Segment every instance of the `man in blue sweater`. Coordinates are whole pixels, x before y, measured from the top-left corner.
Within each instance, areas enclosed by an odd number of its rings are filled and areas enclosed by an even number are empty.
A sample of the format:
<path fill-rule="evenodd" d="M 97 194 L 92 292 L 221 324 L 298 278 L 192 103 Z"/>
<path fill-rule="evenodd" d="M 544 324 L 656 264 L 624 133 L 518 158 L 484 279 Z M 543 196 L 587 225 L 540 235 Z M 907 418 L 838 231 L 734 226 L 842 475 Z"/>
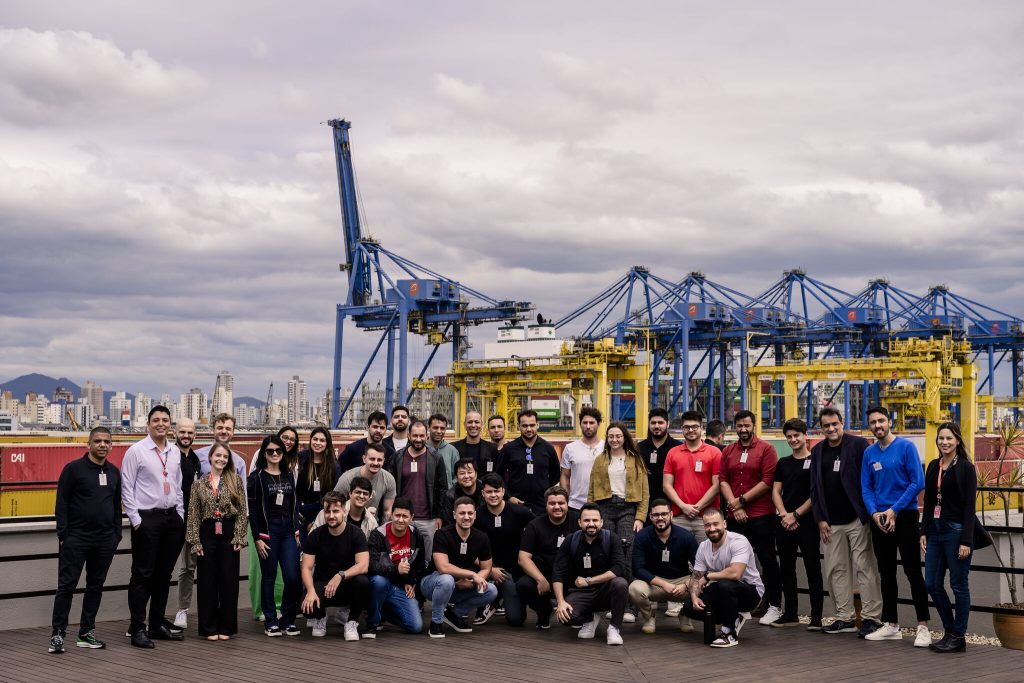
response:
<path fill-rule="evenodd" d="M 652 607 L 652 602 L 666 601 L 683 602 L 689 591 L 688 581 L 698 546 L 696 539 L 690 531 L 672 523 L 672 506 L 665 498 L 657 498 L 650 505 L 651 526 L 646 527 L 635 535 L 632 557 L 633 581 L 629 586 L 629 597 L 636 607 L 643 623 L 642 630 L 644 634 L 654 634 L 656 629 L 656 620 Z M 693 629 L 688 617 L 681 613 L 678 616 L 681 631 L 690 633 Z"/>
<path fill-rule="evenodd" d="M 872 537 L 881 582 L 883 626 L 867 636 L 868 640 L 899 640 L 903 638 L 898 623 L 897 550 L 910 586 L 918 622 L 914 646 L 927 647 L 932 643 L 928 626 L 928 597 L 920 567 L 920 530 L 917 497 L 924 487 L 923 469 L 917 450 L 913 443 L 892 433 L 888 410 L 876 406 L 868 409 L 868 425 L 877 440 L 864 453 L 861 471 L 863 500 L 873 522 Z"/>

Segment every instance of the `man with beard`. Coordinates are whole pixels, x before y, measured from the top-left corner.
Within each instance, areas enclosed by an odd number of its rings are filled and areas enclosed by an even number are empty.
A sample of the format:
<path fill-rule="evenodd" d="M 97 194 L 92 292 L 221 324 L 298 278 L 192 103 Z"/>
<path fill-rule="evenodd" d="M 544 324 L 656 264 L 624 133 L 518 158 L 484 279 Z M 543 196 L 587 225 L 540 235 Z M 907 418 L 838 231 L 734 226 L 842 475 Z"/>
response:
<path fill-rule="evenodd" d="M 466 431 L 466 438 L 451 443 L 459 454 L 459 460 L 471 459 L 474 463 L 476 472 L 480 477 L 487 473 L 496 472 L 500 469 L 498 461 L 498 450 L 494 443 L 483 441 L 481 437 L 482 429 L 482 415 L 477 411 L 468 411 L 464 421 L 464 427 Z"/>
<path fill-rule="evenodd" d="M 490 442 L 495 445 L 497 451 L 501 452 L 506 442 L 505 435 L 506 428 L 504 416 L 496 415 L 492 415 L 488 420 L 487 426 Z"/>
<path fill-rule="evenodd" d="M 706 538 L 698 547 L 694 569 L 690 582 L 690 604 L 694 613 L 721 625 L 721 630 L 709 646 L 719 648 L 738 646 L 738 636 L 745 621 L 750 618 L 749 611 L 758 605 L 765 590 L 756 567 L 754 551 L 746 538 L 737 533 L 726 530 L 726 522 L 720 510 L 709 507 L 703 514 Z"/>
<path fill-rule="evenodd" d="M 391 425 L 392 433 L 382 441 L 385 445 L 386 453 L 389 448 L 392 455 L 408 445 L 408 431 L 411 421 L 409 410 L 405 405 L 396 405 L 391 412 Z M 385 468 L 390 463 L 390 457 L 385 463 Z"/>
<path fill-rule="evenodd" d="M 367 419 L 367 436 L 347 445 L 339 458 L 339 468 L 342 473 L 361 467 L 364 463 L 363 458 L 369 443 L 380 445 L 385 449 L 385 462 L 393 456 L 395 452 L 389 452 L 384 437 L 387 427 L 387 419 L 384 413 L 380 411 L 372 411 Z"/>
<path fill-rule="evenodd" d="M 429 416 L 428 422 L 430 445 L 443 462 L 446 479 L 446 488 L 451 488 L 455 483 L 455 465 L 460 458 L 459 453 L 452 444 L 448 443 L 445 439 L 448 427 L 448 418 L 439 412 Z"/>
<path fill-rule="evenodd" d="M 178 421 L 175 432 L 175 441 L 181 456 L 182 487 L 184 510 L 188 512 L 192 485 L 201 475 L 201 464 L 198 456 L 191 448 L 196 435 L 194 422 L 186 417 Z M 192 546 L 186 541 L 182 549 L 178 578 L 177 594 L 178 602 L 178 610 L 173 622 L 174 627 L 181 630 L 187 628 L 187 616 L 191 605 L 196 569 L 196 555 L 192 553 Z"/>
<path fill-rule="evenodd" d="M 423 571 L 423 545 L 420 535 L 412 525 L 412 502 L 405 498 L 396 498 L 392 510 L 392 519 L 371 532 L 368 542 L 370 553 L 370 573 L 371 595 L 364 638 L 375 638 L 377 630 L 385 619 L 390 621 L 408 633 L 419 633 L 422 629 L 422 618 L 420 606 L 416 599 L 415 590 Z"/>
<path fill-rule="evenodd" d="M 526 526 L 534 519 L 534 515 L 524 506 L 504 502 L 505 487 L 503 480 L 494 472 L 484 476 L 482 486 L 482 496 L 484 504 L 479 506 L 474 527 L 484 532 L 488 537 L 492 548 L 493 562 L 489 577 L 496 587 L 504 603 L 506 620 L 511 626 L 521 626 L 525 620 L 525 607 L 516 589 L 516 582 L 520 574 L 518 558 L 521 541 Z M 496 605 L 487 604 L 473 624 L 481 625 L 487 622 L 497 611 Z"/>
<path fill-rule="evenodd" d="M 587 500 L 591 471 L 597 455 L 603 450 L 604 442 L 597 436 L 602 418 L 601 412 L 595 408 L 587 406 L 580 411 L 579 420 L 582 437 L 568 444 L 563 448 L 561 462 L 560 485 L 570 492 L 569 506 L 577 512 Z"/>
<path fill-rule="evenodd" d="M 681 442 L 670 435 L 668 430 L 669 424 L 667 411 L 662 408 L 654 408 L 649 412 L 648 431 L 648 436 L 637 444 L 640 451 L 640 455 L 648 470 L 649 491 L 652 499 L 660 496 L 663 490 L 664 470 L 668 453 L 674 448 L 680 446 Z"/>
<path fill-rule="evenodd" d="M 556 451 L 550 443 L 538 436 L 539 418 L 534 410 L 523 410 L 518 415 L 520 436 L 506 444 L 502 451 L 502 474 L 508 483 L 509 502 L 526 505 L 537 517 L 545 511 L 544 492 L 549 487 L 559 483 L 560 465 Z"/>
<path fill-rule="evenodd" d="M 409 428 L 409 444 L 397 453 L 391 462 L 389 470 L 395 480 L 398 495 L 410 499 L 413 507 L 413 524 L 422 537 L 426 556 L 424 563 L 429 562 L 434 532 L 442 526 L 440 515 L 441 503 L 446 490 L 446 478 L 444 472 L 444 466 L 437 454 L 427 444 L 427 428 L 420 420 L 411 424 Z"/>
<path fill-rule="evenodd" d="M 576 513 L 568 505 L 569 494 L 562 486 L 553 486 L 545 491 L 546 514 L 536 518 L 527 525 L 520 542 L 518 561 L 523 573 L 516 581 L 516 590 L 523 604 L 534 610 L 537 615 L 536 628 L 544 630 L 550 628 L 553 571 L 556 555 L 565 541 L 576 529 Z"/>
<path fill-rule="evenodd" d="M 698 545 L 692 533 L 672 523 L 672 512 L 670 503 L 661 497 L 651 502 L 650 515 L 652 525 L 646 527 L 636 534 L 632 554 L 633 574 L 635 578 L 629 587 L 630 599 L 636 607 L 643 623 L 642 630 L 646 635 L 655 633 L 657 623 L 650 603 L 663 600 L 682 603 L 688 594 L 690 569 L 694 561 Z M 680 630 L 690 633 L 693 629 L 688 618 L 679 613 Z"/>
<path fill-rule="evenodd" d="M 235 429 L 235 419 L 230 413 L 221 413 L 212 418 L 214 441 L 230 448 L 230 443 L 233 437 Z M 248 472 L 244 458 L 237 452 L 231 450 L 233 464 L 236 472 L 242 480 L 244 486 L 247 480 Z M 210 471 L 208 456 L 212 445 L 200 448 L 195 452 L 199 460 L 202 475 L 208 475 Z"/>
<path fill-rule="evenodd" d="M 712 446 L 717 448 L 721 451 L 725 446 L 725 441 L 726 425 L 722 420 L 714 419 L 707 422 L 705 426 L 705 442 Z"/>
<path fill-rule="evenodd" d="M 781 580 L 775 546 L 776 511 L 772 502 L 771 493 L 778 458 L 774 446 L 755 435 L 755 414 L 748 410 L 742 410 L 735 415 L 735 427 L 738 440 L 726 447 L 722 454 L 720 480 L 721 491 L 734 522 L 731 529 L 749 541 L 760 563 L 769 607 L 758 623 L 768 625 L 781 618 Z"/>
<path fill-rule="evenodd" d="M 580 512 L 579 523 L 580 528 L 562 545 L 556 558 L 552 586 L 556 602 L 555 615 L 561 623 L 580 628 L 577 637 L 581 639 L 594 639 L 603 611 L 610 610 L 611 616 L 606 635 L 607 645 L 622 645 L 621 628 L 628 601 L 628 587 L 625 579 L 626 569 L 622 546 L 610 531 L 604 530 L 600 508 L 595 503 L 586 503 Z"/>
<path fill-rule="evenodd" d="M 372 494 L 366 506 L 371 508 L 376 518 L 380 521 L 390 518 L 392 504 L 397 494 L 396 483 L 392 474 L 383 469 L 386 459 L 385 449 L 383 445 L 378 443 L 368 443 L 363 456 L 363 463 L 361 467 L 344 472 L 333 490 L 345 496 L 349 496 L 353 479 L 357 477 L 364 477 L 372 483 Z"/>
<path fill-rule="evenodd" d="M 927 592 L 921 572 L 920 531 L 917 499 L 924 486 L 924 476 L 919 455 L 913 443 L 892 433 L 889 415 L 886 409 L 875 405 L 867 410 L 868 424 L 877 441 L 866 449 L 861 469 L 862 492 L 865 506 L 873 521 L 872 538 L 881 584 L 883 626 L 865 637 L 869 640 L 902 640 L 898 621 L 897 551 L 909 584 L 918 622 L 914 645 L 922 648 L 932 644 L 927 622 L 929 617 Z"/>
<path fill-rule="evenodd" d="M 704 523 L 702 517 L 703 511 L 710 506 L 719 507 L 721 452 L 701 439 L 701 423 L 699 414 L 695 411 L 687 411 L 681 415 L 684 444 L 670 450 L 664 466 L 664 482 L 662 492 L 673 505 L 673 523 L 690 531 L 698 542 L 704 540 Z"/>
<path fill-rule="evenodd" d="M 443 526 L 454 524 L 454 502 L 461 497 L 468 497 L 472 499 L 475 505 L 479 506 L 482 500 L 481 488 L 478 482 L 478 477 L 474 461 L 470 459 L 459 460 L 456 466 L 456 483 L 446 492 L 441 504 L 441 517 Z"/>

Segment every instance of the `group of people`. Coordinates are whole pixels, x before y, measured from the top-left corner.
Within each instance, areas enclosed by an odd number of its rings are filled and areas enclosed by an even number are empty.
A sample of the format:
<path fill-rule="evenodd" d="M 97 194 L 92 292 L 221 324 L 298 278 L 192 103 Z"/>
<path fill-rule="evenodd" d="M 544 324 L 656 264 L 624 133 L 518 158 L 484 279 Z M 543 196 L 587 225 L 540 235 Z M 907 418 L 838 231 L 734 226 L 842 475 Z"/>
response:
<path fill-rule="evenodd" d="M 842 414 L 830 407 L 818 414 L 824 440 L 808 450 L 807 424 L 795 418 L 783 426 L 793 456 L 780 459 L 772 445 L 755 435 L 755 414 L 741 410 L 735 417 L 736 440 L 725 446 L 725 425 L 690 411 L 681 415 L 682 442 L 672 438 L 664 409 L 650 411 L 647 438 L 636 442 L 624 422 L 609 423 L 600 439 L 602 414 L 589 406 L 579 412 L 581 438 L 566 445 L 561 454 L 538 434 L 539 418 L 531 409 L 518 413 L 518 437 L 506 441 L 503 417 L 484 418 L 473 410 L 464 417 L 465 438 L 449 443 L 443 414 L 416 421 L 403 405 L 386 414 L 370 413 L 366 436 L 337 453 L 329 430 L 314 427 L 303 450 L 294 427 L 265 438 L 250 464 L 230 448 L 235 419 L 224 413 L 213 418 L 214 444 L 194 451 L 195 425 L 183 419 L 172 430 L 170 411 L 159 405 L 148 414 L 146 438 L 127 449 L 120 470 L 107 460 L 112 436 L 102 427 L 89 433 L 88 453 L 65 467 L 58 485 L 56 515 L 61 560 L 49 652 L 63 652 L 73 591 L 84 568 L 87 580 L 77 647 L 103 648 L 93 629 L 107 570 L 122 534 L 121 508 L 131 524 L 130 643 L 140 649 L 184 638 L 196 583 L 198 635 L 211 641 L 229 640 L 237 631 L 240 550 L 250 544 L 249 578 L 254 610 L 269 637 L 301 635 L 296 619 L 302 614 L 314 637 L 327 635 L 329 607 L 346 640 L 373 639 L 386 622 L 409 634 L 424 631 L 423 604 L 430 601 L 428 634 L 443 639 L 447 629 L 463 634 L 499 615 L 513 626 L 523 626 L 531 609 L 542 631 L 556 621 L 578 629 L 578 638 L 594 638 L 603 617 L 608 645 L 622 644 L 622 624 L 640 620 L 643 634 L 656 632 L 655 610 L 662 601 L 683 632 L 693 631 L 692 618 L 704 622 L 706 644 L 732 648 L 755 607 L 765 606 L 761 625 L 798 626 L 796 560 L 802 555 L 810 593 L 809 630 L 833 634 L 856 632 L 868 641 L 902 639 L 897 613 L 897 554 L 909 581 L 919 624 L 914 644 L 941 652 L 963 651 L 970 601 L 967 580 L 972 549 L 976 476 L 957 424 L 944 423 L 938 431 L 939 458 L 924 473 L 914 444 L 893 434 L 884 408 L 867 411 L 875 443 L 844 431 Z M 927 627 L 929 593 L 942 619 L 945 636 L 934 644 Z M 173 620 L 166 618 L 170 582 L 180 554 L 178 609 Z M 826 580 L 836 609 L 832 623 L 823 625 L 823 590 Z M 860 592 L 862 626 L 854 625 L 853 591 Z M 926 512 L 921 519 L 916 502 L 923 488 Z M 953 604 L 942 586 L 949 573 Z M 920 552 L 925 552 L 926 574 L 920 572 Z"/>

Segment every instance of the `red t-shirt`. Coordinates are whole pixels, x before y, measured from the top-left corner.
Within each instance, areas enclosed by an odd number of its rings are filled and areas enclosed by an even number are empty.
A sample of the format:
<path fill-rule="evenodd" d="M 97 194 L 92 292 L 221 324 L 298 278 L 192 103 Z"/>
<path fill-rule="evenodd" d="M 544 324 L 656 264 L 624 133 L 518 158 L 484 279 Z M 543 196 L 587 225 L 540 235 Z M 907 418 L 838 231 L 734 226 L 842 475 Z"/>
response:
<path fill-rule="evenodd" d="M 393 564 L 397 566 L 402 559 L 410 557 L 412 553 L 411 544 L 411 533 L 408 528 L 405 534 L 400 537 L 394 535 L 392 528 L 392 524 L 388 523 L 385 528 L 386 536 L 390 546 L 390 558 Z"/>
<path fill-rule="evenodd" d="M 696 451 L 692 451 L 684 444 L 673 448 L 667 454 L 663 472 L 674 476 L 673 487 L 676 493 L 685 504 L 696 505 L 712 484 L 712 477 L 720 474 L 721 460 L 721 452 L 716 448 L 702 441 L 700 446 Z M 717 495 L 707 506 L 719 506 Z M 682 511 L 673 505 L 673 514 L 678 516 Z M 652 491 L 652 499 L 656 497 Z"/>
<path fill-rule="evenodd" d="M 770 489 L 756 500 L 747 504 L 746 509 L 748 517 L 757 517 L 775 513 L 775 509 L 770 491 L 774 481 L 774 474 L 778 459 L 777 453 L 771 444 L 754 436 L 749 446 L 745 447 L 737 441 L 727 446 L 722 454 L 720 481 L 729 484 L 736 498 L 746 493 L 758 483 L 763 481 Z"/>

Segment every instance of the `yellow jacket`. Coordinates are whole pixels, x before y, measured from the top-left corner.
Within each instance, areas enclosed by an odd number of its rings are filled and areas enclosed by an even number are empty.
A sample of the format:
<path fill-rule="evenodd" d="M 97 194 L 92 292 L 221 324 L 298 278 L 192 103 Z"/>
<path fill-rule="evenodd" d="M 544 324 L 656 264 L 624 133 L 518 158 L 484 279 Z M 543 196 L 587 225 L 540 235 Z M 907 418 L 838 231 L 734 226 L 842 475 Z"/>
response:
<path fill-rule="evenodd" d="M 636 519 L 642 522 L 646 520 L 650 501 L 650 496 L 648 480 L 648 472 L 641 458 L 637 455 L 629 452 L 626 458 L 626 490 L 625 500 L 630 503 L 637 503 Z M 588 502 L 597 502 L 609 499 L 613 496 L 608 471 L 610 463 L 610 458 L 607 452 L 601 452 L 594 461 L 588 489 Z"/>

